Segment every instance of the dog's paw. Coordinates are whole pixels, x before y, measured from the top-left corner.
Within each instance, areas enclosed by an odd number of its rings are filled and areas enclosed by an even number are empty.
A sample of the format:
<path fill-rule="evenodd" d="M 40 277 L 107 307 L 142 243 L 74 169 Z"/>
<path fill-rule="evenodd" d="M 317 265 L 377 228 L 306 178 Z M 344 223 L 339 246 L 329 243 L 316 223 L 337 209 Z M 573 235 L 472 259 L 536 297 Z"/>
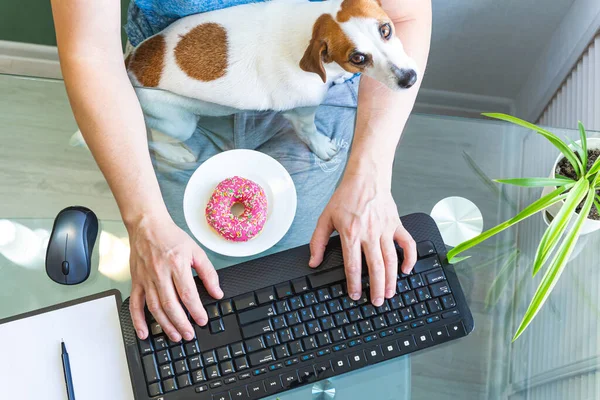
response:
<path fill-rule="evenodd" d="M 309 147 L 314 154 L 318 157 L 324 161 L 329 161 L 334 155 L 338 153 L 339 149 L 337 145 L 326 136 L 322 134 L 317 134 L 312 137 L 309 144 Z"/>

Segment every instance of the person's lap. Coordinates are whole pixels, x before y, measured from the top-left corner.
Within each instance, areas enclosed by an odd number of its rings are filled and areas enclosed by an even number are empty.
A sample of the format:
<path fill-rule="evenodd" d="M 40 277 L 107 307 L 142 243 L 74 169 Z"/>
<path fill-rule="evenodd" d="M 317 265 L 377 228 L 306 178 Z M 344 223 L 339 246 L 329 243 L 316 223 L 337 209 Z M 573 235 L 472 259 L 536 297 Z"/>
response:
<path fill-rule="evenodd" d="M 317 110 L 316 119 L 317 128 L 337 143 L 340 150 L 330 161 L 325 162 L 316 157 L 298 137 L 290 125 L 280 114 L 272 112 L 246 112 L 227 117 L 213 117 L 201 118 L 195 133 L 185 144 L 197 157 L 197 166 L 219 152 L 234 149 L 250 149 L 260 151 L 278 160 L 290 174 L 296 187 L 298 203 L 295 219 L 285 237 L 273 248 L 268 251 L 270 253 L 307 243 L 310 239 L 319 217 L 334 191 L 346 164 L 354 131 L 355 121 L 355 111 L 359 79 L 355 79 L 332 87 L 323 105 Z M 184 188 L 195 169 L 194 165 L 186 165 L 186 169 L 177 168 L 154 158 L 154 165 L 165 203 L 175 223 L 190 234 L 184 217 L 182 207 Z M 211 252 L 207 251 L 212 258 Z"/>

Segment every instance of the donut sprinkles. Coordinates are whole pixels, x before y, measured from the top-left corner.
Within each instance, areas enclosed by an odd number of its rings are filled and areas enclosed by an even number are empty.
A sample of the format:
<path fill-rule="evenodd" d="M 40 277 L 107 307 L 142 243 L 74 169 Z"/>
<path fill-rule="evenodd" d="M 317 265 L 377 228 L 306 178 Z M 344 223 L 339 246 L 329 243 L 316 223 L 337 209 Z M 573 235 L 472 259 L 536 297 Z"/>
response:
<path fill-rule="evenodd" d="M 245 242 L 257 236 L 262 230 L 266 221 L 267 211 L 267 199 L 264 191 L 261 186 L 250 180 L 237 176 L 235 176 L 224 180 L 217 185 L 206 207 L 205 213 L 208 224 L 227 240 L 238 242 Z M 244 212 L 238 217 L 231 212 L 231 207 L 237 203 L 244 205 Z"/>

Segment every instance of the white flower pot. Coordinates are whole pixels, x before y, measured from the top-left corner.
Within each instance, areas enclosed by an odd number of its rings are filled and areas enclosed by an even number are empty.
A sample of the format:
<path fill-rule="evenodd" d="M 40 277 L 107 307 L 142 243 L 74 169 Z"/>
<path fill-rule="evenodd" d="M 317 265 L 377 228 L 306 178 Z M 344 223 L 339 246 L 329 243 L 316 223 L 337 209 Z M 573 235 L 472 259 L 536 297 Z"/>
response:
<path fill-rule="evenodd" d="M 600 229 L 600 221 L 587 218 L 582 227 L 581 235 L 584 235 Z M 555 217 L 564 203 L 564 201 L 555 204 L 545 210 L 543 214 L 544 221 L 548 224 L 551 222 L 548 218 L 548 213 L 553 219 Z M 588 150 L 593 149 L 600 149 L 600 138 L 588 138 L 587 141 Z M 564 156 L 561 152 L 554 163 L 550 174 L 550 178 L 555 178 L 555 173 L 557 165 L 564 157 Z M 545 187 L 541 195 L 544 196 L 555 190 L 555 187 Z M 580 141 L 576 141 L 577 144 L 580 144 Z"/>

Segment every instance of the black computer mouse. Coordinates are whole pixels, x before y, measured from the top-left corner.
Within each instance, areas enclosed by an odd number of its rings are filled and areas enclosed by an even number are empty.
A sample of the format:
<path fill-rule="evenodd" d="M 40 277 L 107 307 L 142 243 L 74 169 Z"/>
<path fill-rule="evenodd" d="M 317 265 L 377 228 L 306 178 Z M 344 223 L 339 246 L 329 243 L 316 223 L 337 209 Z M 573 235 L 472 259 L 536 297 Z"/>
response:
<path fill-rule="evenodd" d="M 89 208 L 74 206 L 61 210 L 55 219 L 46 254 L 46 272 L 51 279 L 59 284 L 72 285 L 82 283 L 89 277 L 91 269 L 91 257 L 98 231 L 98 220 L 96 216 Z"/>

